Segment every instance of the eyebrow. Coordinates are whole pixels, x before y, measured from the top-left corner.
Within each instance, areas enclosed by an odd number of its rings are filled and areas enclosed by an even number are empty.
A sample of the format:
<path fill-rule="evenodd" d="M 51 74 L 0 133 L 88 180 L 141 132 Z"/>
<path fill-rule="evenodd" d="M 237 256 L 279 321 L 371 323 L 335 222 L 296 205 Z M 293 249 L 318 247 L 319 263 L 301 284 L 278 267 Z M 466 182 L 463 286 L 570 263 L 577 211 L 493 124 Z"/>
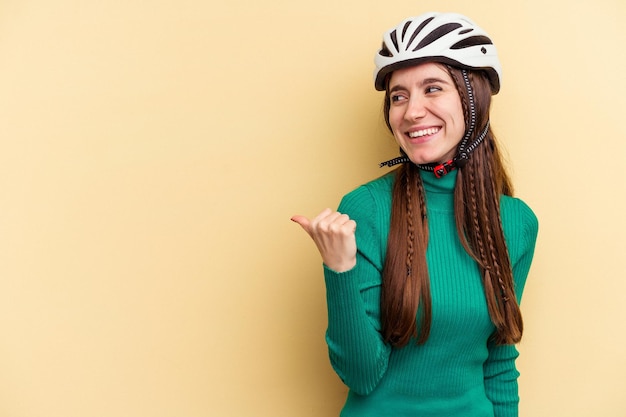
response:
<path fill-rule="evenodd" d="M 447 81 L 443 79 L 439 78 L 431 77 L 432 78 L 427 78 L 423 80 L 419 83 L 418 84 L 419 88 L 429 84 L 436 83 L 442 83 L 447 85 L 451 84 Z M 394 86 L 389 90 L 389 94 L 390 93 L 401 90 L 407 90 L 409 89 L 400 84 Z"/>

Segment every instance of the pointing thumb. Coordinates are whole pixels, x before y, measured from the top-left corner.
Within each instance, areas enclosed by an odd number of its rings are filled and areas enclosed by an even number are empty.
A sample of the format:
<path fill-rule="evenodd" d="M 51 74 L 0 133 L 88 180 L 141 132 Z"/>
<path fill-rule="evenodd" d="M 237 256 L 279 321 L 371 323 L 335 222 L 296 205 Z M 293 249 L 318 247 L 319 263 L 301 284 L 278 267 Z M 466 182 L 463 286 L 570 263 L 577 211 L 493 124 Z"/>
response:
<path fill-rule="evenodd" d="M 290 219 L 294 222 L 298 224 L 308 233 L 310 233 L 310 221 L 307 217 L 300 215 L 295 215 Z"/>

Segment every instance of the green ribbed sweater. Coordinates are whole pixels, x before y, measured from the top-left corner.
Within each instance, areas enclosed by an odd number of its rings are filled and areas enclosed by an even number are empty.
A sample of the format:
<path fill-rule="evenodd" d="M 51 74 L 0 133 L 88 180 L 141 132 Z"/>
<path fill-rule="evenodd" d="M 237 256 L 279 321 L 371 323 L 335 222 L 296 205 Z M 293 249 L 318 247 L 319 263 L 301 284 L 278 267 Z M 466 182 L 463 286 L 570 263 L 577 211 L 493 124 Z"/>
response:
<path fill-rule="evenodd" d="M 327 293 L 328 325 L 326 335 L 331 365 L 350 390 L 341 417 L 514 417 L 518 415 L 518 373 L 514 362 L 519 353 L 514 345 L 495 346 L 487 341 L 495 329 L 490 320 L 477 264 L 463 249 L 457 234 L 453 213 L 453 190 L 456 179 L 456 170 L 438 180 L 432 173 L 421 171 L 426 197 L 430 238 L 426 255 L 431 282 L 432 324 L 430 336 L 426 343 L 419 346 L 414 343 L 399 349 L 391 347 L 381 339 L 379 317 L 380 285 L 390 220 L 391 194 L 394 176 L 389 174 L 360 187 L 345 196 L 338 209 L 356 221 L 357 265 L 348 272 L 337 273 L 324 266 Z M 501 200 L 501 216 L 506 240 L 512 262 L 516 293 L 520 299 L 531 263 L 538 229 L 537 219 L 530 208 L 519 199 L 503 196 Z"/>

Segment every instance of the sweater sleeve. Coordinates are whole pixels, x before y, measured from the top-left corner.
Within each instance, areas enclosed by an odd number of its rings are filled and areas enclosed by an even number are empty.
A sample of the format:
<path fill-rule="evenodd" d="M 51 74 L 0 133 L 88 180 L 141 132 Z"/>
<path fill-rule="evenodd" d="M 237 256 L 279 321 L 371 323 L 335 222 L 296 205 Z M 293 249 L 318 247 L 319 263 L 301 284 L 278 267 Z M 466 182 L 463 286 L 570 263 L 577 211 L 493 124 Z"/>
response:
<path fill-rule="evenodd" d="M 514 362 L 519 355 L 517 348 L 513 345 L 505 345 L 497 346 L 490 342 L 488 358 L 484 365 L 485 385 L 487 396 L 494 405 L 494 417 L 517 417 L 519 400 L 517 379 L 520 375 Z M 507 211 L 503 205 L 503 223 L 511 258 L 517 298 L 520 303 L 521 298 L 532 260 L 538 231 L 538 225 L 537 218 L 529 207 L 519 199 L 511 199 L 513 209 Z"/>
<path fill-rule="evenodd" d="M 326 338 L 331 364 L 338 375 L 347 386 L 357 394 L 366 395 L 373 391 L 386 371 L 391 349 L 383 340 L 380 331 L 380 309 L 379 305 L 382 269 L 386 237 L 381 234 L 387 230 L 379 225 L 385 220 L 380 218 L 378 204 L 367 186 L 362 186 L 344 197 L 338 209 L 356 221 L 357 261 L 355 268 L 339 274 L 325 266 L 324 271 L 327 295 L 328 323 Z"/>

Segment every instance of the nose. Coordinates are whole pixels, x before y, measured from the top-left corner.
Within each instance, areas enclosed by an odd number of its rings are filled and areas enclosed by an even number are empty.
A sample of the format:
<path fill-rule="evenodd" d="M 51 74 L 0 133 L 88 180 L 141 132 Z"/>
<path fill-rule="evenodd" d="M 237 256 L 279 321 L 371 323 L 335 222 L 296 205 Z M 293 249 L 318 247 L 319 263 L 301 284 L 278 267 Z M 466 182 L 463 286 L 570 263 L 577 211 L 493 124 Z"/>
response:
<path fill-rule="evenodd" d="M 426 115 L 426 109 L 424 100 L 418 96 L 412 95 L 407 104 L 405 115 L 405 119 L 409 121 L 413 121 L 421 118 Z"/>

